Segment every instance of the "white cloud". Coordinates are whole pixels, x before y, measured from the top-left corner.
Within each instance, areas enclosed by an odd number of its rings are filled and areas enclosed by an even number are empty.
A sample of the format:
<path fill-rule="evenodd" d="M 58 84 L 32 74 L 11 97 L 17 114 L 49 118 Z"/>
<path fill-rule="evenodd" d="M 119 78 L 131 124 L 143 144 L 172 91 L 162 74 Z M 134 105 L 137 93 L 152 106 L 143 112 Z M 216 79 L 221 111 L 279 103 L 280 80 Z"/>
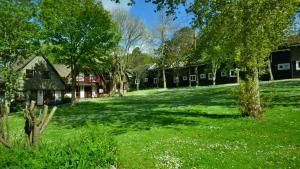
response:
<path fill-rule="evenodd" d="M 114 2 L 111 0 L 101 0 L 103 5 L 105 9 L 112 12 L 112 11 L 117 9 L 121 9 L 129 11 L 131 7 L 132 6 L 128 6 L 129 0 L 121 0 L 121 2 L 119 3 Z"/>

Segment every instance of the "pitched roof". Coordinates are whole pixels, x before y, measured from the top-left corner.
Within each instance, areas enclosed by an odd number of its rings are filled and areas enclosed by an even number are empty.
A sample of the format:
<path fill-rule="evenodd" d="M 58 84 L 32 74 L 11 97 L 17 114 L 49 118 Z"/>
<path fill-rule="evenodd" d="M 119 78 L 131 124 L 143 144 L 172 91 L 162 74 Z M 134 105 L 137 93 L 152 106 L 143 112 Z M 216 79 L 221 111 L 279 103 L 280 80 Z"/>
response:
<path fill-rule="evenodd" d="M 62 64 L 55 64 L 53 65 L 56 70 L 61 77 L 66 77 L 71 73 L 71 69 L 66 66 Z"/>
<path fill-rule="evenodd" d="M 27 65 L 35 58 L 38 56 L 32 56 L 24 60 L 17 62 L 12 65 L 13 70 L 18 71 L 22 69 Z M 49 64 L 55 73 L 59 75 L 59 78 L 61 82 L 65 85 L 65 83 L 63 79 L 62 80 L 62 76 L 60 76 L 60 72 L 59 74 L 57 70 L 53 65 L 46 57 L 42 56 L 40 56 L 44 58 L 47 63 L 48 64 Z"/>
<path fill-rule="evenodd" d="M 35 58 L 37 56 L 32 56 L 24 60 L 22 60 L 17 62 L 12 65 L 13 70 L 17 71 L 23 68 Z"/>

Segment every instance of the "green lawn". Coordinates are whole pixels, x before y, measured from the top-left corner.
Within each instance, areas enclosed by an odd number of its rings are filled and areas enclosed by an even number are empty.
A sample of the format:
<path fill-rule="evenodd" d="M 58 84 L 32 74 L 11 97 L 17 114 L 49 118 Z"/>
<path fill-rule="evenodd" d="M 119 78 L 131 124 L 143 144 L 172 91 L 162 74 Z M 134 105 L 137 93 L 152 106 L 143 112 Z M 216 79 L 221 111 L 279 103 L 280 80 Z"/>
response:
<path fill-rule="evenodd" d="M 272 91 L 273 100 L 263 118 L 257 119 L 241 117 L 234 101 L 233 90 L 237 85 L 222 85 L 214 87 L 200 87 L 164 90 L 160 89 L 132 92 L 123 97 L 113 97 L 79 102 L 75 107 L 64 106 L 60 107 L 43 138 L 43 142 L 60 142 L 72 138 L 77 130 L 83 127 L 96 125 L 98 129 L 112 134 L 117 143 L 118 155 L 118 168 L 148 169 L 159 168 L 222 168 L 300 168 L 300 80 L 289 80 L 262 84 L 262 90 L 263 96 Z M 20 124 L 22 119 L 18 114 L 12 118 L 13 124 Z M 14 130 L 24 127 L 15 125 Z M 22 131 L 14 133 L 18 136 L 22 134 Z"/>

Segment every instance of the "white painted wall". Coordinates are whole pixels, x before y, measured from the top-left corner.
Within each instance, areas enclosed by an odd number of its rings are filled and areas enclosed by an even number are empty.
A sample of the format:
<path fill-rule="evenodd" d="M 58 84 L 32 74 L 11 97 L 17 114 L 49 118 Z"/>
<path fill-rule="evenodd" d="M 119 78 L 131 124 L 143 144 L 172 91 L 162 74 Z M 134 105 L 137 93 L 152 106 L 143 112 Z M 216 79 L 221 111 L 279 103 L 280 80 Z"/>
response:
<path fill-rule="evenodd" d="M 97 88 L 94 84 L 92 87 L 92 96 L 93 98 L 97 97 Z"/>
<path fill-rule="evenodd" d="M 80 98 L 84 98 L 85 96 L 84 86 L 80 86 Z"/>
<path fill-rule="evenodd" d="M 45 93 L 41 90 L 38 90 L 37 93 L 37 105 L 43 105 L 44 99 L 43 93 Z"/>
<path fill-rule="evenodd" d="M 62 92 L 60 91 L 55 91 L 55 101 L 61 101 L 62 99 Z"/>

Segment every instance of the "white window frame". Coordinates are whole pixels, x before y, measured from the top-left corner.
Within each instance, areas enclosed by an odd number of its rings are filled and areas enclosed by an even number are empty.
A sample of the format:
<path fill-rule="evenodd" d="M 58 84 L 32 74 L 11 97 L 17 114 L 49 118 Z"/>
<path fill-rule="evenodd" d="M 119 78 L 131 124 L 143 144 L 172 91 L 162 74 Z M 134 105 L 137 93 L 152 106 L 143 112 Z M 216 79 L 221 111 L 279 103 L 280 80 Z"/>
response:
<path fill-rule="evenodd" d="M 190 75 L 190 81 L 196 81 L 196 75 Z M 193 77 L 193 78 L 192 79 L 192 77 Z"/>
<path fill-rule="evenodd" d="M 237 71 L 235 69 L 231 69 L 229 72 L 229 76 L 232 77 L 237 77 Z M 234 72 L 234 73 L 233 74 L 233 72 Z"/>
<path fill-rule="evenodd" d="M 227 77 L 227 72 L 221 72 L 221 77 Z"/>
<path fill-rule="evenodd" d="M 144 83 L 148 83 L 148 78 L 144 78 Z"/>
<path fill-rule="evenodd" d="M 200 79 L 206 79 L 206 74 L 202 73 L 204 74 L 200 74 Z"/>
<path fill-rule="evenodd" d="M 187 79 L 187 76 L 183 76 L 182 79 L 185 81 L 187 81 L 188 77 Z"/>
<path fill-rule="evenodd" d="M 158 84 L 158 78 L 153 78 L 153 84 Z"/>
<path fill-rule="evenodd" d="M 174 76 L 173 79 L 173 83 L 179 83 L 179 76 Z"/>
<path fill-rule="evenodd" d="M 297 61 L 296 62 L 296 70 L 300 70 L 300 60 L 299 60 Z"/>
<path fill-rule="evenodd" d="M 212 75 L 213 77 L 212 73 L 208 73 L 208 80 L 212 80 L 213 79 Z"/>
<path fill-rule="evenodd" d="M 277 70 L 281 71 L 282 70 L 290 70 L 290 63 L 282 63 L 277 65 Z M 281 68 L 281 66 L 282 66 L 282 67 Z"/>

